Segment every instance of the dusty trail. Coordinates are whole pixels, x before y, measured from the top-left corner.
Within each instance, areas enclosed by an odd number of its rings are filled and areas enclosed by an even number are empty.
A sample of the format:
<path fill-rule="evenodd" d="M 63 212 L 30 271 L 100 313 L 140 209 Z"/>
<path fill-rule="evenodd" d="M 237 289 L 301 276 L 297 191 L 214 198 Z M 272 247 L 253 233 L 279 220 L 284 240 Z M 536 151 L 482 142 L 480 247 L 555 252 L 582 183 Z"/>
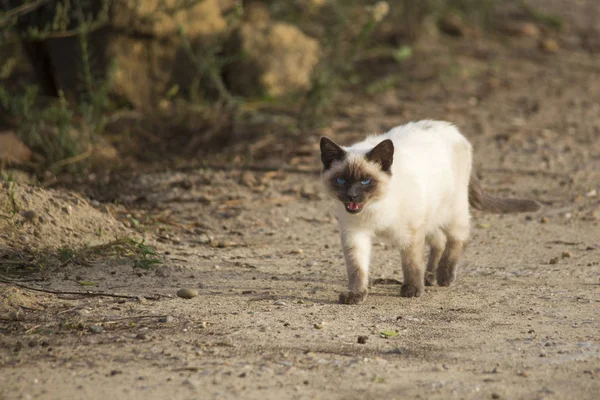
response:
<path fill-rule="evenodd" d="M 528 399 L 594 399 L 600 389 L 600 85 L 600 63 L 581 50 L 568 48 L 557 54 L 523 56 L 523 50 L 481 41 L 476 53 L 470 45 L 453 42 L 437 47 L 438 57 L 418 75 L 437 74 L 446 67 L 444 49 L 451 48 L 453 59 L 466 73 L 440 85 L 438 80 L 409 77 L 403 87 L 383 93 L 373 102 L 334 122 L 331 136 L 345 144 L 367 132 L 380 131 L 408 120 L 433 117 L 454 121 L 474 144 L 477 168 L 484 186 L 494 193 L 538 198 L 545 206 L 539 213 L 501 216 L 474 212 L 472 240 L 460 265 L 458 281 L 449 288 L 430 287 L 420 299 L 399 298 L 401 271 L 399 253 L 382 242 L 375 247 L 368 303 L 353 307 L 334 303 L 346 283 L 336 224 L 320 189 L 317 175 L 259 171 L 227 171 L 199 170 L 148 174 L 131 179 L 116 197 L 128 207 L 102 211 L 102 205 L 75 204 L 68 196 L 51 206 L 48 192 L 18 187 L 17 198 L 39 198 L 27 203 L 41 214 L 71 204 L 73 211 L 53 224 L 47 221 L 0 237 L 2 249 L 16 249 L 20 236 L 33 234 L 34 227 L 45 234 L 32 240 L 29 246 L 58 245 L 51 241 L 70 229 L 68 246 L 87 245 L 98 239 L 98 226 L 104 227 L 105 237 L 132 234 L 132 217 L 147 229 L 147 243 L 156 246 L 164 263 L 151 269 L 132 268 L 106 257 L 87 264 L 74 261 L 35 276 L 41 281 L 24 283 L 53 290 L 95 290 L 139 296 L 160 295 L 159 300 L 64 296 L 32 292 L 1 284 L 0 399 L 190 398 L 225 399 L 327 398 Z M 309 168 L 318 166 L 317 136 L 313 137 L 314 154 L 299 156 L 296 161 Z M 174 295 L 181 286 L 198 290 L 199 296 L 186 300 Z M 498 54 L 491 69 L 480 54 Z M 357 343 L 358 336 L 367 336 L 365 345 Z M 81 281 L 94 282 L 94 287 L 82 287 Z"/>

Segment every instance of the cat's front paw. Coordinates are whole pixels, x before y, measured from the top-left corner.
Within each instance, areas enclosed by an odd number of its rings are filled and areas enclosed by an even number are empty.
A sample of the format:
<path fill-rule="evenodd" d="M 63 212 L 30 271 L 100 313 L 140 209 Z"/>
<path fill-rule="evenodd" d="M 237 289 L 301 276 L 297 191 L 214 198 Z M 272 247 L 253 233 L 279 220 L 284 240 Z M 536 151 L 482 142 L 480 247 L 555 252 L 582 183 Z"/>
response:
<path fill-rule="evenodd" d="M 339 296 L 339 304 L 357 305 L 363 303 L 366 299 L 367 295 L 367 291 L 356 292 L 353 291 L 341 292 Z"/>
<path fill-rule="evenodd" d="M 456 273 L 448 268 L 440 268 L 437 272 L 437 282 L 439 286 L 447 287 L 448 286 L 454 281 L 456 277 Z"/>
<path fill-rule="evenodd" d="M 423 291 L 424 288 L 408 284 L 403 284 L 401 287 L 400 296 L 403 297 L 419 297 L 422 295 Z"/>

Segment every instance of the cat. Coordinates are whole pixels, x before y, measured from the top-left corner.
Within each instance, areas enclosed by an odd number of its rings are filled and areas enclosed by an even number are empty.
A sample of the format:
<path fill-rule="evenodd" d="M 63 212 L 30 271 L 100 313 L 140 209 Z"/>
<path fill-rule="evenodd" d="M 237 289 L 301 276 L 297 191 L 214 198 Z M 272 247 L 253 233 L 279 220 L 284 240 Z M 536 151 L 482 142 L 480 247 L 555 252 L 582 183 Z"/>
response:
<path fill-rule="evenodd" d="M 532 212 L 542 207 L 534 200 L 498 198 L 485 192 L 472 171 L 472 146 L 456 127 L 449 122 L 425 120 L 396 127 L 383 135 L 371 136 L 349 147 L 343 147 L 326 137 L 322 137 L 320 142 L 321 160 L 323 165 L 322 180 L 329 195 L 335 199 L 349 283 L 348 291 L 340 293 L 339 302 L 343 304 L 359 304 L 365 301 L 368 291 L 368 277 L 372 237 L 377 236 L 390 239 L 400 248 L 403 274 L 400 297 L 420 297 L 426 285 L 449 286 L 456 278 L 457 263 L 464 250 L 470 231 L 470 207 L 497 213 Z M 424 260 L 426 243 L 430 249 L 426 268 Z"/>

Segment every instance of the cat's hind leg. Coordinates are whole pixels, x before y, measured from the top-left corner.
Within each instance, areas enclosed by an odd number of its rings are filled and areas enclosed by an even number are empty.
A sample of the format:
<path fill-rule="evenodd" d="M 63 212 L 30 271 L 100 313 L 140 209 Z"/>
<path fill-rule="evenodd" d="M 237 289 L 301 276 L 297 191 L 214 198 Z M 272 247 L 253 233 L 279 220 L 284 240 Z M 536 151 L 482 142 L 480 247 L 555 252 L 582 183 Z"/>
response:
<path fill-rule="evenodd" d="M 445 232 L 447 239 L 444 251 L 439 261 L 436 275 L 438 286 L 449 286 L 456 278 L 457 263 L 462 255 L 469 235 L 469 218 L 467 214 L 466 218 L 462 218 L 449 226 L 443 231 Z"/>
<path fill-rule="evenodd" d="M 446 237 L 441 229 L 437 229 L 435 232 L 427 236 L 426 240 L 430 248 L 428 260 L 425 275 L 425 285 L 430 286 L 434 285 L 436 281 L 436 273 L 440 259 L 441 259 L 445 248 L 446 242 Z"/>
<path fill-rule="evenodd" d="M 424 254 L 425 238 L 424 233 L 417 232 L 413 237 L 410 243 L 401 247 L 401 252 L 403 276 L 403 283 L 401 287 L 400 296 L 403 297 L 417 297 L 421 296 L 424 290 L 424 277 L 425 273 L 424 268 Z"/>

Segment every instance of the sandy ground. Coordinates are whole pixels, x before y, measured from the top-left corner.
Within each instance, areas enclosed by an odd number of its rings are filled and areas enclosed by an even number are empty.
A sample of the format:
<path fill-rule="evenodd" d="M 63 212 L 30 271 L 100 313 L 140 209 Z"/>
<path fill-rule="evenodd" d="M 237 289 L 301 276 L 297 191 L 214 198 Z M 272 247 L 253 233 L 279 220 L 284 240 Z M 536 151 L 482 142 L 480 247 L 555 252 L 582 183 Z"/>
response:
<path fill-rule="evenodd" d="M 412 398 L 435 399 L 597 399 L 600 383 L 600 63 L 581 42 L 573 43 L 580 31 L 571 30 L 560 37 L 558 54 L 541 51 L 535 38 L 512 39 L 511 46 L 489 39 L 442 40 L 426 52 L 431 64 L 407 74 L 406 82 L 367 101 L 349 105 L 347 115 L 341 115 L 326 132 L 342 144 L 414 119 L 433 118 L 454 121 L 474 145 L 477 170 L 486 188 L 495 193 L 537 198 L 545 207 L 539 213 L 504 216 L 474 213 L 472 240 L 460 265 L 458 281 L 449 288 L 430 287 L 420 299 L 399 298 L 401 271 L 399 252 L 387 243 L 376 243 L 372 264 L 370 296 L 361 306 L 337 305 L 336 300 L 346 281 L 336 222 L 318 182 L 318 135 L 306 138 L 302 152 L 285 171 L 200 169 L 156 172 L 130 177 L 113 196 L 119 205 L 99 203 L 74 194 L 4 184 L 0 192 L 0 261 L 4 279 L 48 291 L 121 293 L 125 298 L 36 292 L 0 282 L 0 399 L 164 399 L 265 399 Z M 121 258 L 98 252 L 65 260 L 64 249 L 77 249 L 108 242 L 118 237 L 144 238 L 158 250 L 160 263 L 149 269 L 136 267 L 135 255 Z M 179 288 L 197 289 L 199 295 L 188 300 L 175 296 Z M 26 275 L 14 272 L 26 265 L 33 270 Z M 19 212 L 12 213 L 14 197 Z"/>

